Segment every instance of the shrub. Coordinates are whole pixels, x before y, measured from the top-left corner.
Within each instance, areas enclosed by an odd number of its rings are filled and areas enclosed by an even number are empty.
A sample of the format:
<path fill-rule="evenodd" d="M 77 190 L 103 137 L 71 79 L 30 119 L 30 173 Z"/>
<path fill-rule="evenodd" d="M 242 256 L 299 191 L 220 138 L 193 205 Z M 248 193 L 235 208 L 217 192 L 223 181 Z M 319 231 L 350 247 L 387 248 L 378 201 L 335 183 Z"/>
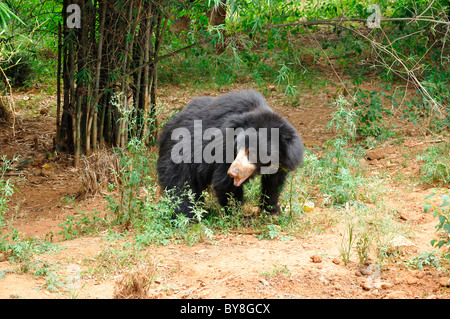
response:
<path fill-rule="evenodd" d="M 442 197 L 442 205 L 438 206 L 431 205 L 430 203 L 426 203 L 424 207 L 424 211 L 427 212 L 432 209 L 434 217 L 438 217 L 439 222 L 436 228 L 439 233 L 439 238 L 431 240 L 431 245 L 435 247 L 441 248 L 445 245 L 448 246 L 448 253 L 446 254 L 446 258 L 450 259 L 450 190 L 446 190 L 446 193 Z M 426 200 L 434 196 L 435 196 L 436 192 L 426 197 Z"/>
<path fill-rule="evenodd" d="M 357 200 L 359 193 L 359 187 L 362 186 L 362 178 L 359 168 L 360 164 L 355 155 L 348 148 L 349 144 L 353 141 L 356 135 L 356 126 L 355 122 L 357 119 L 355 112 L 347 108 L 348 102 L 344 98 L 340 97 L 336 102 L 339 108 L 333 115 L 332 120 L 328 123 L 327 128 L 332 128 L 337 134 L 336 138 L 327 141 L 323 155 L 320 158 L 315 155 L 310 156 L 306 155 L 304 170 L 309 171 L 310 176 L 313 184 L 319 185 L 319 189 L 325 195 L 325 201 L 332 205 L 342 205 L 347 202 Z"/>
<path fill-rule="evenodd" d="M 450 142 L 445 143 L 437 146 L 429 146 L 424 155 L 418 157 L 419 160 L 424 160 L 424 164 L 422 165 L 420 170 L 423 174 L 421 178 L 422 182 L 431 184 L 432 183 L 438 183 L 445 184 L 450 183 Z"/>
<path fill-rule="evenodd" d="M 14 188 L 10 181 L 10 179 L 6 179 L 5 176 L 6 171 L 9 169 L 12 163 L 15 159 L 11 161 L 7 159 L 5 155 L 0 158 L 3 164 L 0 168 L 0 227 L 4 226 L 3 221 L 3 217 L 4 213 L 9 209 L 7 205 L 9 201 L 9 197 L 14 193 Z"/>
<path fill-rule="evenodd" d="M 19 87 L 26 85 L 31 80 L 33 76 L 33 72 L 32 59 L 30 54 L 25 52 L 19 52 L 19 53 L 12 55 L 8 60 L 1 63 L 0 66 L 4 71 L 5 74 L 8 78 L 12 86 Z"/>

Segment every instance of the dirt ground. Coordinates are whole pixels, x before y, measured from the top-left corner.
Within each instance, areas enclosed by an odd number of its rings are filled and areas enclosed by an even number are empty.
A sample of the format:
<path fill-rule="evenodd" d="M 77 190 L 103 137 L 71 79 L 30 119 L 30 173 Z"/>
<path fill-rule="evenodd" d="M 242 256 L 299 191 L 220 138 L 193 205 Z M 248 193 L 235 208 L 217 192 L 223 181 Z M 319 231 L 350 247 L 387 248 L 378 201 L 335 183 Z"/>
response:
<path fill-rule="evenodd" d="M 450 298 L 450 293 L 445 281 L 449 274 L 430 267 L 420 270 L 412 270 L 392 262 L 382 270 L 373 266 L 361 267 L 354 252 L 346 266 L 343 262 L 339 250 L 344 232 L 344 224 L 329 226 L 320 234 L 314 233 L 284 241 L 279 239 L 261 240 L 250 234 L 218 234 L 212 240 L 192 245 L 172 244 L 165 246 L 149 246 L 146 252 L 148 262 L 153 266 L 152 281 L 148 291 L 147 298 L 324 298 L 402 299 L 407 298 Z M 10 127 L 0 126 L 0 154 L 9 158 L 20 155 L 18 170 L 9 172 L 7 176 L 16 188 L 4 218 L 24 236 L 36 236 L 41 239 L 50 238 L 63 248 L 56 252 L 34 256 L 52 266 L 64 286 L 56 292 L 46 288 L 47 279 L 21 273 L 15 264 L 0 257 L 0 298 L 37 298 L 41 299 L 84 298 L 113 298 L 116 283 L 125 275 L 119 272 L 99 278 L 88 271 L 92 264 L 100 261 L 94 258 L 104 253 L 109 246 L 119 249 L 123 239 L 113 242 L 106 240 L 105 233 L 64 241 L 56 235 L 66 217 L 78 215 L 77 205 L 87 212 L 104 210 L 107 202 L 99 196 L 78 202 L 76 198 L 81 188 L 79 173 L 73 166 L 71 157 L 62 153 L 57 158 L 46 155 L 53 154 L 53 139 L 55 135 L 55 97 L 34 90 L 16 93 L 16 122 L 14 136 Z M 430 240 L 434 238 L 437 221 L 432 215 L 423 213 L 424 198 L 432 192 L 429 188 L 418 185 L 409 185 L 394 177 L 419 175 L 419 165 L 413 157 L 404 165 L 405 158 L 402 154 L 423 148 L 435 142 L 435 137 L 425 136 L 413 127 L 405 125 L 401 128 L 409 132 L 402 145 L 387 144 L 378 150 L 382 155 L 364 161 L 372 173 L 386 175 L 383 187 L 394 190 L 389 197 L 383 199 L 387 205 L 395 208 L 402 223 L 411 227 L 413 235 L 404 246 L 399 260 L 406 260 L 424 251 L 431 251 Z M 332 136 L 325 129 L 325 124 L 330 120 L 332 93 L 304 94 L 296 107 L 283 102 L 282 95 L 273 91 L 268 99 L 269 103 L 295 125 L 303 137 L 306 146 L 321 145 Z M 161 88 L 160 101 L 175 107 L 182 107 L 193 94 L 184 88 Z M 326 208 L 317 207 L 306 214 L 313 217 L 329 213 Z"/>

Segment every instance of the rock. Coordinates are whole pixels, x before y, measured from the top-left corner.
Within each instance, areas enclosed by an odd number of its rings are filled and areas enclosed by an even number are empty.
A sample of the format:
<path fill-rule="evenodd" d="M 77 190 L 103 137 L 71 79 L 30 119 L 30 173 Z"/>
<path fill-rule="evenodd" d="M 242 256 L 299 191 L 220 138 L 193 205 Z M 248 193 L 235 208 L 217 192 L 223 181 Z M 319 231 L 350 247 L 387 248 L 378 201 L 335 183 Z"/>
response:
<path fill-rule="evenodd" d="M 408 296 L 406 292 L 404 291 L 395 291 L 388 293 L 386 296 L 387 299 L 403 299 L 408 298 Z"/>
<path fill-rule="evenodd" d="M 334 264 L 339 265 L 340 264 L 340 260 L 338 258 L 334 258 L 332 261 Z"/>
<path fill-rule="evenodd" d="M 393 287 L 393 284 L 386 282 L 380 282 L 380 284 L 379 284 L 382 289 L 388 289 Z"/>
<path fill-rule="evenodd" d="M 361 288 L 362 286 L 363 290 L 367 291 L 371 290 L 371 288 L 366 282 L 362 282 L 364 283 L 361 283 Z"/>
<path fill-rule="evenodd" d="M 411 285 L 417 284 L 418 280 L 417 278 L 408 278 L 407 282 L 410 286 Z"/>
<path fill-rule="evenodd" d="M 373 150 L 369 150 L 366 154 L 367 158 L 370 160 L 379 160 L 384 158 L 385 157 L 385 153 L 383 149 L 375 149 Z"/>
<path fill-rule="evenodd" d="M 2 262 L 6 261 L 6 257 L 4 253 L 0 253 L 0 262 Z"/>
<path fill-rule="evenodd" d="M 450 278 L 448 277 L 442 277 L 440 278 L 439 279 L 439 283 L 441 287 L 450 287 Z"/>
<path fill-rule="evenodd" d="M 313 263 L 321 263 L 322 261 L 320 257 L 321 256 L 315 255 L 314 255 L 310 257 Z"/>
<path fill-rule="evenodd" d="M 269 284 L 266 280 L 261 278 L 260 280 L 261 284 L 262 282 L 264 286 L 269 286 Z"/>
<path fill-rule="evenodd" d="M 420 271 L 416 272 L 416 277 L 419 279 L 421 279 L 425 277 L 425 273 L 423 271 Z"/>

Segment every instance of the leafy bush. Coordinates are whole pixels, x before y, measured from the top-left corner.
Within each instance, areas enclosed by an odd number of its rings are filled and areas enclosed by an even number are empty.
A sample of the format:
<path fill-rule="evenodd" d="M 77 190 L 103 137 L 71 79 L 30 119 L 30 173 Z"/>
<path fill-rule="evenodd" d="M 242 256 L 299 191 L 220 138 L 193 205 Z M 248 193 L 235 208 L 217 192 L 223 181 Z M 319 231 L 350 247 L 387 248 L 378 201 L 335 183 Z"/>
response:
<path fill-rule="evenodd" d="M 309 172 L 313 185 L 319 185 L 320 191 L 325 195 L 325 201 L 332 205 L 342 205 L 347 202 L 357 200 L 359 193 L 358 189 L 362 184 L 362 177 L 359 168 L 360 164 L 355 155 L 348 148 L 349 144 L 353 141 L 356 135 L 356 121 L 357 117 L 355 112 L 347 108 L 350 103 L 341 96 L 336 102 L 339 107 L 337 111 L 333 114 L 332 120 L 326 125 L 328 129 L 332 128 L 337 134 L 336 138 L 327 141 L 325 149 L 321 157 L 314 155 L 306 155 L 304 170 Z"/>
<path fill-rule="evenodd" d="M 424 266 L 428 266 L 433 267 L 439 270 L 441 270 L 442 269 L 441 262 L 442 261 L 439 252 L 434 251 L 430 252 L 425 251 L 417 256 L 418 257 L 413 257 L 412 259 L 405 262 L 406 267 L 420 270 L 424 270 Z"/>
<path fill-rule="evenodd" d="M 83 211 L 79 215 L 75 216 L 68 216 L 64 222 L 58 225 L 63 228 L 58 234 L 63 236 L 65 240 L 68 240 L 74 238 L 91 234 L 97 234 L 99 230 L 108 225 L 107 215 L 103 218 L 101 218 L 99 213 L 96 210 L 92 213 L 87 213 Z"/>
<path fill-rule="evenodd" d="M 389 131 L 383 124 L 384 121 L 383 116 L 384 114 L 391 115 L 390 111 L 382 106 L 382 103 L 380 95 L 376 90 L 371 92 L 359 89 L 356 95 L 356 103 L 357 109 L 356 114 L 359 120 L 357 132 L 358 132 L 358 135 L 365 137 L 369 136 L 373 136 L 377 137 L 383 134 L 384 132 Z"/>
<path fill-rule="evenodd" d="M 423 174 L 421 180 L 425 183 L 437 183 L 446 184 L 450 183 L 450 143 L 447 142 L 437 146 L 429 146 L 424 155 L 418 157 L 419 160 L 423 160 L 425 162 L 421 167 L 421 171 Z"/>
<path fill-rule="evenodd" d="M 5 176 L 6 171 L 9 169 L 12 163 L 15 159 L 11 161 L 7 159 L 5 155 L 0 158 L 3 164 L 0 168 L 0 227 L 4 225 L 3 221 L 3 217 L 4 213 L 9 209 L 7 205 L 9 201 L 9 197 L 14 193 L 14 188 L 10 181 L 10 179 L 6 179 Z"/>
<path fill-rule="evenodd" d="M 426 203 L 424 207 L 424 211 L 427 212 L 432 209 L 434 217 L 438 217 L 439 222 L 436 228 L 440 235 L 439 239 L 433 239 L 430 244 L 435 247 L 441 248 L 445 245 L 448 246 L 448 253 L 446 254 L 446 258 L 450 259 L 450 190 L 446 190 L 446 193 L 442 197 L 442 203 L 439 207 Z M 426 197 L 426 200 L 434 196 L 435 196 L 436 192 Z"/>
<path fill-rule="evenodd" d="M 39 262 L 32 257 L 36 254 L 42 254 L 51 251 L 57 251 L 62 247 L 46 241 L 41 241 L 35 238 L 31 237 L 20 238 L 19 233 L 16 229 L 12 229 L 12 234 L 0 237 L 0 252 L 4 252 L 10 261 L 19 264 L 21 272 L 26 273 L 33 271 L 39 271 L 40 266 Z"/>
<path fill-rule="evenodd" d="M 143 189 L 146 194 L 146 199 L 144 203 L 141 217 L 139 220 L 135 220 L 134 225 L 138 233 L 136 236 L 136 243 L 140 245 L 147 245 L 151 243 L 161 244 L 165 245 L 174 240 L 184 242 L 189 245 L 191 245 L 205 239 L 212 238 L 213 233 L 211 229 L 203 222 L 203 218 L 206 212 L 202 207 L 203 201 L 195 201 L 192 192 L 188 189 L 187 194 L 190 198 L 195 216 L 195 222 L 193 222 L 185 216 L 180 214 L 176 216 L 175 210 L 180 202 L 179 197 L 175 197 L 172 191 L 166 191 L 163 195 L 158 198 L 155 187 L 150 186 Z"/>
<path fill-rule="evenodd" d="M 32 64 L 32 58 L 30 54 L 26 52 L 20 52 L 11 56 L 8 60 L 1 63 L 0 66 L 4 71 L 5 74 L 8 78 L 12 86 L 20 87 L 30 83 L 28 82 L 32 79 L 34 71 Z"/>

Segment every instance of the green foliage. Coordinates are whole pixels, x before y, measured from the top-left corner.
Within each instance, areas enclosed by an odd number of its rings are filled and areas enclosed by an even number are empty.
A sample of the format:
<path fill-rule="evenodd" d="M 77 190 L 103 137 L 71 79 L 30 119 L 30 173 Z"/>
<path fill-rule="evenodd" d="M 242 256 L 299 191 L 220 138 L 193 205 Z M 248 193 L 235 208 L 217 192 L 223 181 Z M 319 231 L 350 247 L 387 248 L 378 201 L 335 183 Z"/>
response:
<path fill-rule="evenodd" d="M 166 191 L 163 196 L 158 199 L 154 187 L 148 187 L 146 190 L 146 200 L 144 205 L 142 218 L 134 223 L 137 230 L 136 241 L 137 245 L 147 245 L 152 243 L 165 245 L 173 241 L 180 241 L 190 245 L 207 239 L 211 239 L 213 234 L 212 230 L 203 223 L 203 218 L 206 211 L 201 207 L 203 203 L 200 201 L 194 201 L 192 192 L 187 191 L 188 196 L 190 197 L 195 217 L 195 222 L 191 222 L 188 218 L 183 215 L 176 215 L 175 210 L 179 203 L 178 197 L 175 197 L 172 191 Z"/>
<path fill-rule="evenodd" d="M 3 23 L 4 28 L 0 34 L 0 66 L 4 71 L 9 80 L 11 85 L 16 87 L 27 86 L 37 82 L 44 83 L 55 76 L 57 32 L 58 24 L 61 20 L 61 5 L 53 1 L 45 1 L 36 6 L 36 1 L 8 1 L 8 6 L 4 3 L 0 3 L 0 28 Z M 5 82 L 4 75 L 0 73 L 1 81 Z M 5 8 L 9 12 L 5 14 Z"/>
<path fill-rule="evenodd" d="M 106 215 L 102 218 L 100 217 L 100 213 L 96 211 L 89 213 L 81 211 L 79 215 L 66 217 L 64 222 L 58 225 L 63 228 L 58 234 L 64 236 L 62 237 L 66 240 L 88 235 L 97 234 L 99 230 L 105 228 L 108 224 L 107 216 Z"/>
<path fill-rule="evenodd" d="M 383 117 L 384 114 L 391 115 L 390 111 L 382 106 L 381 95 L 376 91 L 371 92 L 359 89 L 356 94 L 356 99 L 355 104 L 357 108 L 356 114 L 359 120 L 357 134 L 364 137 L 372 136 L 377 137 L 390 131 L 389 129 L 382 124 L 384 120 Z"/>
<path fill-rule="evenodd" d="M 31 58 L 30 54 L 26 52 L 21 52 L 11 56 L 7 61 L 0 63 L 0 66 L 9 80 L 11 85 L 15 87 L 20 87 L 30 83 L 29 81 L 33 78 L 34 72 L 32 65 Z"/>
<path fill-rule="evenodd" d="M 37 272 L 37 275 L 42 274 L 42 265 L 32 257 L 36 254 L 41 254 L 51 252 L 55 252 L 61 249 L 61 247 L 46 241 L 39 241 L 38 239 L 30 237 L 22 238 L 19 236 L 19 232 L 13 228 L 12 233 L 0 237 L 0 252 L 4 252 L 10 261 L 18 264 L 21 272 L 26 273 L 33 272 Z"/>
<path fill-rule="evenodd" d="M 4 154 L 1 158 L 3 164 L 0 168 L 0 227 L 4 226 L 4 217 L 3 219 L 4 214 L 8 209 L 7 205 L 9 201 L 9 197 L 13 195 L 15 189 L 10 180 L 5 178 L 6 171 L 10 168 L 13 161 L 18 160 L 15 158 L 12 160 L 8 160 Z"/>
<path fill-rule="evenodd" d="M 431 146 L 427 148 L 424 154 L 418 157 L 419 160 L 423 160 L 424 162 L 420 169 L 423 175 L 421 177 L 421 181 L 428 184 L 435 183 L 446 184 L 450 183 L 450 142 L 446 142 L 436 146 Z"/>
<path fill-rule="evenodd" d="M 284 92 L 287 96 L 294 97 L 295 97 L 296 93 L 297 93 L 296 86 L 292 84 L 293 78 L 294 77 L 292 73 L 290 68 L 285 64 L 282 64 L 278 75 L 275 80 L 276 84 L 279 86 L 284 86 L 285 88 Z"/>
<path fill-rule="evenodd" d="M 434 251 L 430 252 L 424 251 L 426 252 L 421 253 L 417 256 L 409 260 L 404 263 L 406 267 L 420 270 L 424 270 L 424 266 L 427 266 L 435 268 L 438 270 L 444 270 L 444 269 L 441 264 L 442 260 L 441 253 Z"/>
<path fill-rule="evenodd" d="M 143 202 L 141 195 L 141 191 L 142 187 L 149 184 L 153 180 L 150 174 L 155 164 L 154 154 L 150 153 L 143 139 L 133 138 L 129 142 L 126 150 L 117 150 L 120 156 L 119 171 L 115 172 L 120 180 L 119 191 L 119 200 L 114 209 L 114 216 L 118 224 L 129 224 L 132 219 L 138 216 L 142 210 Z"/>
<path fill-rule="evenodd" d="M 346 233 L 342 238 L 340 246 L 339 251 L 344 262 L 346 266 L 347 265 L 350 259 L 353 244 L 356 238 L 356 234 L 354 232 L 354 226 L 348 222 L 347 227 Z"/>
<path fill-rule="evenodd" d="M 432 209 L 434 217 L 438 217 L 439 222 L 436 228 L 440 235 L 439 239 L 434 239 L 430 242 L 432 246 L 440 248 L 444 246 L 444 245 L 449 246 L 447 250 L 446 258 L 450 259 L 450 190 L 446 190 L 446 193 L 442 197 L 442 204 L 439 206 L 435 206 L 426 202 L 424 208 L 425 214 Z M 426 197 L 426 200 L 434 196 L 435 196 L 436 192 Z"/>
<path fill-rule="evenodd" d="M 10 21 L 10 20 L 15 19 L 24 24 L 22 20 L 16 15 L 12 12 L 7 3 L 1 2 L 0 3 L 0 30 L 8 29 L 7 28 Z"/>
<path fill-rule="evenodd" d="M 307 171 L 312 183 L 318 186 L 320 190 L 324 195 L 326 203 L 333 205 L 343 205 L 348 202 L 357 200 L 359 196 L 359 187 L 361 187 L 363 182 L 360 169 L 359 168 L 360 164 L 356 155 L 349 150 L 348 146 L 352 142 L 356 135 L 356 116 L 355 112 L 347 108 L 349 102 L 341 97 L 336 102 L 339 106 L 338 110 L 333 114 L 332 119 L 327 125 L 328 129 L 333 129 L 337 134 L 336 138 L 327 141 L 325 149 L 322 156 L 318 157 L 314 154 L 306 154 L 304 166 L 304 170 Z"/>

